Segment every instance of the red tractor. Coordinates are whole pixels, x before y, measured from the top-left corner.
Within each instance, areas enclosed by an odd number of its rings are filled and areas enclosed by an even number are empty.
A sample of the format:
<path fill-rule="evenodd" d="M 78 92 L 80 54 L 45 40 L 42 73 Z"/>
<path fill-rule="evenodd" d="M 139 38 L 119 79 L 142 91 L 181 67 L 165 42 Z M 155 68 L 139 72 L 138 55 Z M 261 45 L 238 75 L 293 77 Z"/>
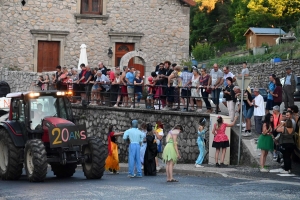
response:
<path fill-rule="evenodd" d="M 50 164 L 53 172 L 57 177 L 72 177 L 78 164 L 82 164 L 83 172 L 87 179 L 99 179 L 103 176 L 107 151 L 99 137 L 88 137 L 85 125 L 75 125 L 71 104 L 68 97 L 68 92 L 54 91 L 42 91 L 40 92 L 27 92 L 11 93 L 6 96 L 11 99 L 10 107 L 7 116 L 1 116 L 0 129 L 0 177 L 4 180 L 16 180 L 20 178 L 24 166 L 29 181 L 36 182 L 44 181 L 47 173 L 48 164 Z"/>

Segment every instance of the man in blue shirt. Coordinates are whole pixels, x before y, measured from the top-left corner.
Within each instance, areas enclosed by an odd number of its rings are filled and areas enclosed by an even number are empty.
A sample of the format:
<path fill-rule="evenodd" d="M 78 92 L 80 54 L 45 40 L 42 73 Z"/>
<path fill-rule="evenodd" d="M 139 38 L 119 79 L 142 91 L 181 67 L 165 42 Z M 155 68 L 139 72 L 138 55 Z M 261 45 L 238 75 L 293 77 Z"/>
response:
<path fill-rule="evenodd" d="M 273 110 L 273 97 L 271 93 L 273 93 L 275 89 L 274 78 L 275 80 L 276 76 L 275 74 L 272 74 L 269 78 L 270 81 L 268 85 L 268 94 L 266 106 L 266 114 L 269 113 L 270 110 Z"/>
<path fill-rule="evenodd" d="M 287 66 L 289 67 L 286 67 L 286 77 L 284 78 L 283 91 L 283 97 L 285 109 L 286 111 L 289 106 L 293 106 L 294 104 L 294 94 L 296 90 L 297 82 L 297 76 L 291 72 L 291 67 Z"/>
<path fill-rule="evenodd" d="M 132 128 L 131 128 L 124 132 L 123 138 L 124 140 L 129 139 L 130 141 L 129 149 L 128 164 L 129 172 L 128 177 L 132 178 L 135 177 L 134 172 L 134 167 L 136 164 L 137 173 L 137 177 L 142 177 L 141 165 L 140 156 L 140 143 L 142 143 L 144 137 L 142 132 L 138 129 L 138 122 L 137 120 L 133 120 L 132 123 Z"/>
<path fill-rule="evenodd" d="M 127 83 L 127 89 L 128 95 L 131 99 L 132 103 L 133 102 L 134 92 L 134 81 L 135 75 L 134 71 L 135 71 L 134 67 L 130 67 L 130 71 L 126 73 L 126 75 L 125 79 Z"/>

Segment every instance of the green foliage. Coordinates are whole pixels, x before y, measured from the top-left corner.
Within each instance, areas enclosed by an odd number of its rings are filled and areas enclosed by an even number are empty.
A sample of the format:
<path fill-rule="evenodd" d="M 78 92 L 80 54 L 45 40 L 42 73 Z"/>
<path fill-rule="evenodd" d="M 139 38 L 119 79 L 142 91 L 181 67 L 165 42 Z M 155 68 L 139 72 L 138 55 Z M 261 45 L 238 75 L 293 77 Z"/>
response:
<path fill-rule="evenodd" d="M 201 61 L 210 59 L 215 57 L 215 51 L 213 47 L 209 44 L 207 43 L 203 43 L 205 44 L 199 44 L 194 48 L 193 49 L 192 53 L 196 60 Z"/>
<path fill-rule="evenodd" d="M 224 47 L 236 45 L 241 45 L 245 44 L 245 38 L 244 34 L 249 27 L 266 27 L 264 28 L 280 27 L 287 32 L 292 29 L 295 30 L 297 36 L 300 37 L 300 0 L 196 0 L 200 3 L 191 9 L 191 23 L 190 42 L 191 50 L 200 42 L 204 40 L 208 42 L 218 50 L 222 50 Z"/>

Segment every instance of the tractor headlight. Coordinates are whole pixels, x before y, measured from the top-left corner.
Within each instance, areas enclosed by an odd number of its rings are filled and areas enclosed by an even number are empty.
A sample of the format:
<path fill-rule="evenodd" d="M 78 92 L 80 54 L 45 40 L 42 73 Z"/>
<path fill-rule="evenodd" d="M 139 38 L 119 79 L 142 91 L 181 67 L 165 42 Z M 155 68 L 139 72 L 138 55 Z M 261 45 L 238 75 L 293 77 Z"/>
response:
<path fill-rule="evenodd" d="M 39 97 L 40 95 L 40 93 L 34 92 L 36 93 L 31 93 L 30 92 L 29 97 L 34 98 L 35 97 Z"/>
<path fill-rule="evenodd" d="M 62 91 L 59 91 L 55 94 L 58 96 L 64 96 L 65 94 L 66 93 Z"/>

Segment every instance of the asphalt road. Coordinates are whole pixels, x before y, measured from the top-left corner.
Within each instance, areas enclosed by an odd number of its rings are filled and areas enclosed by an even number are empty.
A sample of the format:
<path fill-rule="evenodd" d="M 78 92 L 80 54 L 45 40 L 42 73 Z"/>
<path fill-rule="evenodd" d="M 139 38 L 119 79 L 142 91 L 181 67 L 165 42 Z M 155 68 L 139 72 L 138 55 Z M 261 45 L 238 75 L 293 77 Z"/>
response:
<path fill-rule="evenodd" d="M 128 178 L 126 173 L 121 173 L 118 175 L 105 174 L 101 180 L 86 180 L 81 170 L 77 170 L 73 178 L 63 179 L 58 179 L 54 177 L 50 171 L 44 183 L 29 183 L 24 175 L 19 181 L 0 181 L 0 200 L 13 199 L 13 200 L 20 199 L 24 200 L 41 199 L 90 199 L 113 200 L 118 199 L 127 200 L 144 199 L 142 200 L 165 199 L 179 200 L 207 199 L 221 200 L 230 199 L 262 199 L 266 200 L 285 199 L 299 199 L 300 195 L 300 182 L 296 181 L 291 182 L 287 181 L 280 181 L 261 179 L 245 179 L 224 177 L 220 175 L 204 176 L 188 176 L 174 175 L 180 181 L 177 183 L 167 183 L 165 174 L 160 174 L 154 177 L 132 178 Z"/>

